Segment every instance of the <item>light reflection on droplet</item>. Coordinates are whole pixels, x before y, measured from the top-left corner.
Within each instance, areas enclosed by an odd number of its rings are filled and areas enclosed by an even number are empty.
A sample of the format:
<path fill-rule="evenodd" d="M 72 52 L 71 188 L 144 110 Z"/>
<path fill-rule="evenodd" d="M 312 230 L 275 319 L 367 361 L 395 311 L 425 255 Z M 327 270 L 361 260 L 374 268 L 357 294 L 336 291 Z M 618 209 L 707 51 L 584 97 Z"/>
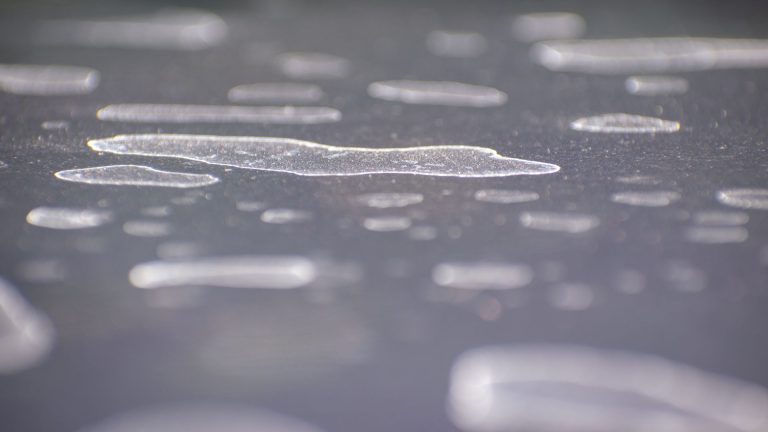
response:
<path fill-rule="evenodd" d="M 546 231 L 563 232 L 571 234 L 577 234 L 587 232 L 596 228 L 600 223 L 599 219 L 595 216 L 586 214 L 574 213 L 538 212 L 524 212 L 520 214 L 519 220 L 521 225 L 530 229 Z"/>
<path fill-rule="evenodd" d="M 662 207 L 667 206 L 679 200 L 681 196 L 679 193 L 671 191 L 627 191 L 615 193 L 611 196 L 611 201 L 622 204 L 645 207 Z"/>
<path fill-rule="evenodd" d="M 535 192 L 515 190 L 495 189 L 483 189 L 475 192 L 474 195 L 474 199 L 478 201 L 485 202 L 503 204 L 521 203 L 535 201 L 539 199 L 539 194 Z"/>
<path fill-rule="evenodd" d="M 571 130 L 598 133 L 670 133 L 680 131 L 680 124 L 675 121 L 671 121 L 652 117 L 621 113 L 611 113 L 597 116 L 580 118 L 571 122 L 570 125 Z"/>
<path fill-rule="evenodd" d="M 112 220 L 112 213 L 106 210 L 92 209 L 62 208 L 64 207 L 38 207 L 31 210 L 26 216 L 26 220 L 29 224 L 40 227 L 62 230 L 83 229 L 96 227 L 107 223 Z"/>
<path fill-rule="evenodd" d="M 312 213 L 307 211 L 302 210 L 279 208 L 267 209 L 262 213 L 260 218 L 262 222 L 273 224 L 283 224 L 304 223 L 310 221 L 313 217 Z"/>
<path fill-rule="evenodd" d="M 479 108 L 500 106 L 505 104 L 507 100 L 507 95 L 499 90 L 490 87 L 447 81 L 428 81 L 395 80 L 391 81 L 381 81 L 370 84 L 368 88 L 368 94 L 372 97 L 383 100 L 400 102 L 410 104 L 420 104 L 471 107 Z"/>
<path fill-rule="evenodd" d="M 741 188 L 739 189 L 726 189 L 718 191 L 716 196 L 718 201 L 723 204 L 734 207 L 759 210 L 768 210 L 768 189 L 750 188 Z"/>
<path fill-rule="evenodd" d="M 401 216 L 377 216 L 375 217 L 368 217 L 363 220 L 363 227 L 369 231 L 382 232 L 404 231 L 411 227 L 412 221 L 409 217 Z"/>
<path fill-rule="evenodd" d="M 470 290 L 501 290 L 518 288 L 529 284 L 533 278 L 533 273 L 529 266 L 521 264 L 496 263 L 490 262 L 447 262 L 436 265 L 432 271 L 432 278 L 435 284 L 446 287 Z"/>

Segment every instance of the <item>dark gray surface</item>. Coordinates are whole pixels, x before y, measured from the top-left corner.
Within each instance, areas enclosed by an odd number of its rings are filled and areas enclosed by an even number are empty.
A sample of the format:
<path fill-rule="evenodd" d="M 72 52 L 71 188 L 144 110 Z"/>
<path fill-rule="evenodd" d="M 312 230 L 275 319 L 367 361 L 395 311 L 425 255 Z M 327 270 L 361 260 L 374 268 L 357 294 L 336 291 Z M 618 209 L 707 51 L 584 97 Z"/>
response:
<path fill-rule="evenodd" d="M 685 2 L 669 4 L 643 2 L 494 4 L 469 2 L 312 4 L 268 2 L 264 5 L 232 4 L 222 12 L 233 34 L 224 45 L 200 52 L 180 52 L 32 46 L 26 21 L 38 15 L 79 14 L 78 10 L 7 11 L 0 62 L 84 65 L 100 70 L 103 82 L 93 94 L 80 96 L 18 96 L 0 92 L 0 159 L 9 165 L 0 169 L 0 273 L 52 319 L 59 333 L 55 349 L 43 364 L 27 371 L 0 377 L 0 431 L 73 431 L 111 415 L 157 403 L 191 400 L 233 401 L 271 408 L 333 431 L 453 431 L 444 409 L 450 364 L 463 350 L 492 343 L 565 342 L 651 353 L 768 387 L 768 270 L 760 264 L 760 251 L 768 241 L 768 212 L 749 211 L 749 240 L 736 244 L 702 245 L 684 241 L 681 213 L 704 209 L 726 209 L 714 199 L 718 188 L 767 186 L 768 76 L 764 69 L 679 73 L 691 82 L 687 95 L 639 97 L 625 93 L 622 77 L 549 72 L 528 60 L 528 45 L 512 40 L 507 21 L 514 13 L 563 8 L 585 16 L 589 38 L 670 35 L 768 37 L 765 12 L 758 2 Z M 451 144 L 491 147 L 505 155 L 561 165 L 558 174 L 487 179 L 440 178 L 398 175 L 317 178 L 226 168 L 174 160 L 96 154 L 84 141 L 118 134 L 155 132 L 288 137 L 344 146 L 388 147 Z M 146 293 L 131 286 L 126 276 L 133 265 L 156 258 L 155 246 L 170 239 L 203 244 L 203 255 L 262 254 L 303 254 L 359 264 L 365 276 L 358 284 L 339 290 L 332 301 L 317 303 L 304 292 L 206 291 L 200 306 L 165 310 L 147 306 Z M 242 55 L 252 43 L 263 44 L 267 52 L 316 51 L 339 55 L 353 62 L 350 78 L 319 82 L 328 96 L 320 103 L 343 111 L 342 122 L 322 125 L 156 125 L 103 122 L 94 118 L 97 108 L 112 103 L 174 103 L 227 104 L 226 91 L 236 84 L 287 80 L 267 62 L 247 63 Z M 206 197 L 192 206 L 172 206 L 173 235 L 164 239 L 135 238 L 121 232 L 122 221 L 141 218 L 140 210 L 185 194 L 183 190 L 70 184 L 52 177 L 60 169 L 134 162 L 164 169 L 217 175 L 223 182 L 203 189 Z M 539 270 L 533 283 L 522 289 L 526 301 L 492 321 L 481 320 L 471 304 L 455 305 L 427 301 L 432 266 L 451 259 L 523 262 Z M 371 99 L 364 90 L 372 81 L 403 78 L 459 81 L 493 86 L 510 94 L 503 107 L 483 109 L 406 105 Z M 358 226 L 364 215 L 408 213 L 410 209 L 372 210 L 350 204 L 353 195 L 385 191 L 424 193 L 426 202 L 415 206 L 440 233 L 434 241 L 416 242 L 402 233 L 372 233 Z M 631 135 L 577 133 L 566 128 L 573 118 L 612 111 L 657 116 L 661 106 L 664 118 L 681 122 L 683 130 L 677 134 Z M 104 198 L 117 216 L 116 222 L 88 231 L 51 231 L 25 224 L 25 213 L 39 205 L 95 207 Z M 553 261 L 565 269 L 563 280 L 589 283 L 597 294 L 595 305 L 584 311 L 562 311 L 548 305 L 541 269 Z M 490 40 L 489 52 L 475 59 L 443 59 L 427 53 L 423 40 L 430 30 L 447 28 L 481 32 Z M 599 216 L 601 227 L 579 237 L 524 229 L 516 221 L 524 210 L 581 211 Z M 256 214 L 236 211 L 237 200 L 260 200 L 272 206 L 312 209 L 317 219 L 302 226 L 263 225 Z M 659 189 L 679 191 L 683 199 L 664 209 L 631 207 L 610 202 L 613 191 Z M 677 293 L 661 274 L 670 261 L 684 261 L 706 273 L 706 289 L 698 293 Z M 482 187 L 533 190 L 542 194 L 538 202 L 505 206 L 475 202 L 471 194 Z M 69 274 L 52 284 L 25 280 L 19 272 L 21 263 L 36 258 L 60 258 Z M 643 272 L 649 281 L 645 292 L 630 297 L 615 290 L 616 272 L 628 268 Z M 634 174 L 655 176 L 659 186 L 621 185 L 614 178 Z M 39 125 L 46 120 L 69 120 L 68 130 L 45 131 Z M 82 239 L 103 245 L 103 251 L 88 254 L 75 248 Z M 355 361 L 339 361 L 345 350 L 364 353 Z M 205 361 L 218 348 L 218 366 Z M 461 227 L 460 238 L 449 237 L 452 227 Z M 504 226 L 493 223 L 500 214 L 507 218 Z"/>

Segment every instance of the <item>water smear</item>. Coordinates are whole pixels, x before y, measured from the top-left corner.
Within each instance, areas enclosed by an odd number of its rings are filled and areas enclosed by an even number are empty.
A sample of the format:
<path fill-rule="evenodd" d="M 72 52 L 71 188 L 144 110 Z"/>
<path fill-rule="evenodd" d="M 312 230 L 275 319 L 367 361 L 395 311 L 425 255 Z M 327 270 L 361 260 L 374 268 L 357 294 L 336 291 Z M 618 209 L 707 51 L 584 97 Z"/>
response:
<path fill-rule="evenodd" d="M 426 81 L 396 80 L 375 82 L 368 86 L 368 94 L 373 98 L 410 104 L 440 105 L 447 106 L 473 107 L 478 108 L 502 106 L 508 101 L 506 93 L 490 87 L 447 81 Z"/>
<path fill-rule="evenodd" d="M 327 107 L 273 106 L 250 107 L 244 106 L 186 105 L 159 104 L 117 104 L 104 107 L 97 111 L 97 118 L 104 121 L 148 123 L 245 123 L 268 124 L 314 124 L 338 122 L 341 118 L 341 112 L 335 109 Z"/>
<path fill-rule="evenodd" d="M 529 266 L 521 264 L 498 263 L 488 262 L 447 262 L 436 265 L 432 271 L 432 279 L 435 284 L 445 287 L 469 290 L 502 290 L 518 288 L 528 285 L 533 280 L 533 272 Z"/>
<path fill-rule="evenodd" d="M 658 118 L 636 115 L 620 113 L 611 113 L 602 115 L 580 118 L 570 123 L 571 130 L 599 133 L 670 133 L 680 131 L 680 124 L 675 121 L 671 121 Z"/>
<path fill-rule="evenodd" d="M 518 217 L 521 225 L 530 229 L 545 231 L 562 232 L 573 234 L 578 234 L 590 231 L 596 228 L 600 223 L 599 219 L 595 216 L 586 214 L 572 213 L 540 212 L 524 212 Z"/>
<path fill-rule="evenodd" d="M 218 45 L 226 39 L 228 32 L 227 24 L 218 16 L 210 12 L 200 10 L 179 8 L 162 10 L 152 14 L 122 17 L 95 19 L 51 20 L 43 22 L 39 27 L 37 39 L 42 43 L 54 45 L 73 45 L 97 47 L 111 47 L 168 50 L 182 50 L 186 51 L 199 50 Z"/>
<path fill-rule="evenodd" d="M 99 83 L 100 75 L 96 70 L 84 67 L 51 65 L 0 64 L 0 91 L 22 95 L 75 95 L 91 93 L 95 90 Z"/>
<path fill-rule="evenodd" d="M 625 80 L 625 89 L 631 94 L 643 96 L 672 95 L 677 95 L 686 93 L 689 88 L 689 81 L 681 77 L 659 76 L 631 76 Z"/>
<path fill-rule="evenodd" d="M 324 91 L 318 86 L 313 84 L 299 83 L 256 83 L 236 86 L 229 90 L 228 95 L 229 101 L 236 103 L 254 103 L 271 102 L 294 103 L 309 103 L 318 101 L 324 97 Z"/>
<path fill-rule="evenodd" d="M 10 283 L 0 277 L 0 374 L 10 374 L 19 372 L 37 365 L 47 357 L 55 340 L 55 332 L 48 318 L 29 304 Z"/>
<path fill-rule="evenodd" d="M 679 193 L 671 191 L 628 191 L 615 193 L 611 197 L 612 202 L 634 206 L 651 207 L 662 207 L 667 206 L 679 200 L 681 197 Z"/>
<path fill-rule="evenodd" d="M 103 185 L 151 186 L 156 187 L 190 188 L 206 186 L 219 182 L 219 178 L 206 174 L 198 174 L 164 171 L 141 165 L 113 165 L 106 166 L 67 170 L 56 172 L 55 177 L 66 181 L 86 184 Z"/>
<path fill-rule="evenodd" d="M 728 206 L 747 209 L 764 210 L 768 210 L 768 189 L 748 188 L 742 188 L 740 189 L 725 189 L 717 192 L 717 200 L 721 203 Z"/>
<path fill-rule="evenodd" d="M 717 69 L 760 68 L 768 67 L 768 40 L 760 39 L 732 39 L 677 37 L 588 40 L 557 40 L 538 43 L 531 48 L 531 57 L 550 70 L 605 74 L 684 72 Z"/>
<path fill-rule="evenodd" d="M 149 262 L 137 265 L 130 271 L 129 278 L 132 284 L 138 288 L 149 289 L 176 286 L 206 286 L 234 288 L 271 289 L 293 289 L 305 286 L 316 280 L 317 270 L 314 261 L 298 256 L 238 256 Z"/>
<path fill-rule="evenodd" d="M 381 209 L 386 208 L 400 208 L 421 203 L 424 199 L 424 195 L 417 193 L 401 193 L 390 192 L 386 193 L 371 193 L 359 195 L 354 199 L 358 203 L 368 207 Z"/>
<path fill-rule="evenodd" d="M 80 432 L 209 432 L 217 431 L 222 432 L 269 431 L 280 432 L 321 432 L 320 429 L 305 422 L 266 410 L 247 408 L 241 406 L 206 403 L 187 403 L 182 405 L 161 406 L 121 414 L 107 419 L 95 425 L 80 430 Z"/>
<path fill-rule="evenodd" d="M 146 135 L 119 135 L 110 138 L 91 140 L 87 143 L 93 150 L 125 155 L 180 158 L 212 164 L 248 169 L 284 172 L 307 176 L 341 176 L 375 174 L 408 174 L 434 176 L 473 177 L 497 177 L 548 174 L 559 171 L 559 166 L 547 163 L 504 157 L 491 148 L 459 145 L 395 148 L 376 148 L 342 147 L 284 138 L 260 137 L 236 137 L 193 135 L 150 134 Z"/>
<path fill-rule="evenodd" d="M 586 30 L 586 22 L 581 16 L 573 13 L 561 12 L 545 12 L 543 13 L 533 13 L 521 15 L 513 18 L 511 25 L 513 36 L 518 40 L 524 42 L 531 42 L 550 39 L 569 39 L 582 37 Z"/>
<path fill-rule="evenodd" d="M 484 36 L 478 33 L 470 32 L 461 32 L 453 31 L 437 30 L 429 33 L 427 37 L 426 44 L 428 51 L 434 55 L 444 57 L 467 58 L 472 58 L 482 55 L 487 49 L 488 42 Z"/>
<path fill-rule="evenodd" d="M 349 61 L 343 58 L 334 55 L 322 53 L 314 53 L 299 52 L 295 53 L 285 53 L 277 57 L 276 64 L 279 70 L 288 77 L 296 79 L 339 79 L 347 77 L 351 71 L 351 65 Z"/>
<path fill-rule="evenodd" d="M 474 199 L 483 202 L 503 204 L 509 204 L 529 202 L 535 201 L 539 199 L 539 194 L 535 192 L 529 191 L 495 189 L 494 189 L 482 189 L 484 190 L 479 190 L 474 193 Z"/>
<path fill-rule="evenodd" d="M 93 209 L 86 209 L 55 207 L 38 207 L 33 209 L 27 214 L 26 219 L 27 223 L 36 226 L 52 229 L 65 230 L 82 229 L 91 228 L 103 225 L 111 221 L 113 217 L 111 212 L 105 210 Z"/>
<path fill-rule="evenodd" d="M 768 392 L 762 387 L 653 356 L 620 351 L 602 350 L 570 345 L 520 345 L 483 347 L 462 354 L 453 366 L 449 398 L 449 410 L 453 421 L 459 428 L 469 431 L 532 430 L 543 431 L 609 431 L 646 432 L 651 431 L 698 432 L 702 431 L 759 432 L 768 427 Z"/>

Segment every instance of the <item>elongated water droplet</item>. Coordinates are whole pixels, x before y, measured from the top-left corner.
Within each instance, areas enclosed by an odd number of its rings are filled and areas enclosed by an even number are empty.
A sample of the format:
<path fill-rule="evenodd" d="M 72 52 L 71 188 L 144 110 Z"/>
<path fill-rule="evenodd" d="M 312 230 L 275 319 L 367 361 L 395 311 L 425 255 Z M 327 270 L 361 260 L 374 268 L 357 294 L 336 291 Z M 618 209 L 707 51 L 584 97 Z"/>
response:
<path fill-rule="evenodd" d="M 64 208 L 62 207 L 38 207 L 31 210 L 26 216 L 26 220 L 29 224 L 45 228 L 65 230 L 76 229 L 82 229 L 96 227 L 107 223 L 112 220 L 112 213 L 106 210 L 90 209 Z"/>
<path fill-rule="evenodd" d="M 364 228 L 370 231 L 384 232 L 403 231 L 411 227 L 412 221 L 410 218 L 403 216 L 378 216 L 376 217 L 368 217 L 363 220 L 363 224 Z"/>
<path fill-rule="evenodd" d="M 586 24 L 583 18 L 577 14 L 564 12 L 546 12 L 542 13 L 534 13 L 526 14 L 515 17 L 512 21 L 512 33 L 516 39 L 525 42 L 531 42 L 549 39 L 569 39 L 581 37 L 584 33 L 586 29 Z"/>
<path fill-rule="evenodd" d="M 233 106 L 195 105 L 130 104 L 107 105 L 97 112 L 97 117 L 104 121 L 154 123 L 253 123 L 276 124 L 313 124 L 335 122 L 341 120 L 341 113 L 336 109 L 325 107 L 264 106 L 258 107 Z"/>
<path fill-rule="evenodd" d="M 589 285 L 581 283 L 565 282 L 550 287 L 549 294 L 549 302 L 554 308 L 571 311 L 579 311 L 588 309 L 593 303 L 595 295 L 593 289 Z"/>
<path fill-rule="evenodd" d="M 635 206 L 652 207 L 662 207 L 667 206 L 679 200 L 680 198 L 680 194 L 672 191 L 628 191 L 615 193 L 611 197 L 611 201 L 617 203 Z"/>
<path fill-rule="evenodd" d="M 168 50 L 199 50 L 220 44 L 227 37 L 228 27 L 220 17 L 207 11 L 180 8 L 162 10 L 153 14 L 122 17 L 81 20 L 53 20 L 45 21 L 40 24 L 37 39 L 42 43 L 54 45 L 77 45 L 99 47 L 113 47 Z"/>
<path fill-rule="evenodd" d="M 505 93 L 490 87 L 455 82 L 441 81 L 421 81 L 400 80 L 396 81 L 381 81 L 370 84 L 368 88 L 368 94 L 372 97 L 389 101 L 401 102 L 411 104 L 420 104 L 472 107 L 478 108 L 499 106 L 506 103 L 508 97 Z"/>
<path fill-rule="evenodd" d="M 260 218 L 262 222 L 273 224 L 285 224 L 302 223 L 310 221 L 313 217 L 311 212 L 300 210 L 280 208 L 270 209 L 266 210 L 262 213 Z"/>
<path fill-rule="evenodd" d="M 50 351 L 55 339 L 55 332 L 48 318 L 40 312 L 36 310 L 22 297 L 10 283 L 0 277 L 0 374 L 12 374 L 33 367 L 45 359 Z"/>
<path fill-rule="evenodd" d="M 422 194 L 414 193 L 397 193 L 392 192 L 388 193 L 372 193 L 359 195 L 355 199 L 357 202 L 368 207 L 375 208 L 400 208 L 420 203 L 423 201 L 424 197 Z"/>
<path fill-rule="evenodd" d="M 688 227 L 685 232 L 685 237 L 688 241 L 696 243 L 712 244 L 735 243 L 740 243 L 746 241 L 749 235 L 747 230 L 742 227 L 730 227 L 701 226 L 697 227 Z"/>
<path fill-rule="evenodd" d="M 66 181 L 86 184 L 105 185 L 152 186 L 159 187 L 192 188 L 210 185 L 219 182 L 219 178 L 206 174 L 198 174 L 164 171 L 145 166 L 135 165 L 113 165 L 60 171 L 54 174 L 58 178 Z"/>
<path fill-rule="evenodd" d="M 749 216 L 747 213 L 736 211 L 698 211 L 693 214 L 693 223 L 700 225 L 715 226 L 734 226 L 746 224 L 749 220 Z"/>
<path fill-rule="evenodd" d="M 625 83 L 625 87 L 628 92 L 632 94 L 645 96 L 666 95 L 672 95 L 683 94 L 687 92 L 689 87 L 689 82 L 685 79 L 680 77 L 660 76 L 633 76 L 626 79 Z"/>
<path fill-rule="evenodd" d="M 534 60 L 551 70 L 609 74 L 681 72 L 712 69 L 757 68 L 768 67 L 768 40 L 758 39 L 733 39 L 670 37 L 665 38 L 610 39 L 598 40 L 561 40 L 541 42 L 532 47 L 531 55 Z"/>
<path fill-rule="evenodd" d="M 589 117 L 580 118 L 570 123 L 570 128 L 576 131 L 594 132 L 601 133 L 669 133 L 679 131 L 681 125 L 677 122 L 651 117 L 620 113 L 613 113 Z"/>
<path fill-rule="evenodd" d="M 472 290 L 502 290 L 518 288 L 529 284 L 533 278 L 533 273 L 529 266 L 521 264 L 516 264 L 485 262 L 447 262 L 436 265 L 432 271 L 432 279 L 435 284 L 445 287 Z"/>
<path fill-rule="evenodd" d="M 124 135 L 88 141 L 88 145 L 94 150 L 117 154 L 180 158 L 212 164 L 249 169 L 285 172 L 309 176 L 338 176 L 372 174 L 409 174 L 435 176 L 474 177 L 494 177 L 547 174 L 557 172 L 560 168 L 554 164 L 503 157 L 491 148 L 457 145 L 399 148 L 376 148 L 342 147 L 284 138 L 149 134 L 151 135 Z"/>
<path fill-rule="evenodd" d="M 73 95 L 90 93 L 99 85 L 99 73 L 95 70 L 90 68 L 70 66 L 43 65 L 0 64 L 0 90 L 10 93 L 25 95 Z"/>
<path fill-rule="evenodd" d="M 487 50 L 487 41 L 485 37 L 478 33 L 437 30 L 429 33 L 426 42 L 427 49 L 433 54 L 437 56 L 447 57 L 468 58 L 476 57 L 481 55 Z"/>
<path fill-rule="evenodd" d="M 535 201 L 539 199 L 539 194 L 535 192 L 514 190 L 492 189 L 483 189 L 475 192 L 474 195 L 475 200 L 485 202 L 503 204 L 508 204 L 530 202 Z"/>
<path fill-rule="evenodd" d="M 595 216 L 586 214 L 570 213 L 540 212 L 522 212 L 519 218 L 521 225 L 527 228 L 538 230 L 547 231 L 563 232 L 573 234 L 583 233 L 591 230 L 597 227 L 601 221 Z"/>
<path fill-rule="evenodd" d="M 717 192 L 717 200 L 721 203 L 728 206 L 748 209 L 763 210 L 768 210 L 768 189 L 748 188 L 743 188 L 741 189 L 725 189 Z"/>
<path fill-rule="evenodd" d="M 171 226 L 169 223 L 155 220 L 136 220 L 126 222 L 123 226 L 123 231 L 127 234 L 139 237 L 162 237 L 170 234 L 171 230 Z"/>
<path fill-rule="evenodd" d="M 290 78 L 299 79 L 338 79 L 343 78 L 349 75 L 351 70 L 351 65 L 349 61 L 343 58 L 334 55 L 322 53 L 299 53 L 286 53 L 278 56 L 276 64 L 280 71 Z"/>
<path fill-rule="evenodd" d="M 296 83 L 255 83 L 236 86 L 229 90 L 228 94 L 228 98 L 231 102 L 238 103 L 256 103 L 271 102 L 294 103 L 308 103 L 315 102 L 323 98 L 324 93 L 320 87 L 314 84 Z"/>
<path fill-rule="evenodd" d="M 482 347 L 464 353 L 454 364 L 451 376 L 449 407 L 452 419 L 459 428 L 468 431 L 530 430 L 560 432 L 571 431 L 615 431 L 642 432 L 664 430 L 679 432 L 698 432 L 703 431 L 758 432 L 768 427 L 768 391 L 759 386 L 699 370 L 687 365 L 669 361 L 655 356 L 566 345 L 520 345 L 507 347 Z"/>

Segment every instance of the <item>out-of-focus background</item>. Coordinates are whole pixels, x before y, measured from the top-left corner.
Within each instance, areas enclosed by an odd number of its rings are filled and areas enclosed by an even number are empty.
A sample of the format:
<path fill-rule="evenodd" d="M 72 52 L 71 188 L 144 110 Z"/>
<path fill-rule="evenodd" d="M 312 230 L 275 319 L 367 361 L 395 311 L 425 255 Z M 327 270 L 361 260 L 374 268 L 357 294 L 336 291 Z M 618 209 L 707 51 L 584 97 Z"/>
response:
<path fill-rule="evenodd" d="M 768 6 L 755 1 L 420 1 L 143 1 L 5 1 L 0 4 L 0 428 L 7 432 L 235 431 L 649 431 L 764 431 L 768 421 L 768 195 Z"/>

